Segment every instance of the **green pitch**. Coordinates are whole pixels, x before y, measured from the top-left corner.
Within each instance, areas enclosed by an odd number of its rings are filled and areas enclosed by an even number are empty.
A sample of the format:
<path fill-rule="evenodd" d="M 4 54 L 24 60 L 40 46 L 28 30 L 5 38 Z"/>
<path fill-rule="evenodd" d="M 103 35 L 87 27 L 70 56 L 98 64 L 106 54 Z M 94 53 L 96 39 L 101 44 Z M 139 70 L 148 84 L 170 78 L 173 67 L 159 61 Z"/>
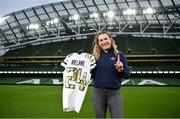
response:
<path fill-rule="evenodd" d="M 19 118 L 34 118 L 32 117 L 41 118 L 67 118 L 71 117 L 76 118 L 93 118 L 95 117 L 93 109 L 92 100 L 92 88 L 90 85 L 86 96 L 80 113 L 78 114 L 74 112 L 62 112 L 62 96 L 61 94 L 62 90 L 62 86 L 43 86 L 21 85 L 0 85 L 0 118 L 10 118 L 14 117 Z M 171 118 L 173 117 L 180 118 L 180 112 L 179 114 L 180 106 L 180 87 L 123 87 L 122 92 L 124 99 L 124 114 L 126 118 L 134 118 L 132 117 L 141 118 L 139 117 L 148 118 Z M 109 118 L 109 113 L 108 116 Z"/>

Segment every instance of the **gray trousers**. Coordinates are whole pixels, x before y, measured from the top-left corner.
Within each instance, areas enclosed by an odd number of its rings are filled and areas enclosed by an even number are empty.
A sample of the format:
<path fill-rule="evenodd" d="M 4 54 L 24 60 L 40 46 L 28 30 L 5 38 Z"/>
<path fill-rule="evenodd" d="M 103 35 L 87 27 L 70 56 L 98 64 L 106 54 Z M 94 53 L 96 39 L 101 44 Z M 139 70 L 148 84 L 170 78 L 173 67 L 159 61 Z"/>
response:
<path fill-rule="evenodd" d="M 94 88 L 93 93 L 93 99 L 95 112 L 96 118 L 106 118 L 107 107 L 108 109 L 109 107 L 110 114 L 112 119 L 113 118 L 123 118 L 123 100 L 119 89 L 115 90 L 110 89 L 106 89 Z"/>

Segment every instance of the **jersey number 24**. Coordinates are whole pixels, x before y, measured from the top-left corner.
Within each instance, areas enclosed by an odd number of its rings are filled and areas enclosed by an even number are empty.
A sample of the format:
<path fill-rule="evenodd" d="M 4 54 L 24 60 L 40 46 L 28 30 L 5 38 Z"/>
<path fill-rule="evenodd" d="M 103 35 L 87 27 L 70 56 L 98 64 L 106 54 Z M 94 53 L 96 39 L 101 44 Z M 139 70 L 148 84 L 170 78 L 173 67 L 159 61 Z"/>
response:
<path fill-rule="evenodd" d="M 87 84 L 86 77 L 87 79 L 87 72 L 82 72 L 82 68 L 68 67 L 67 68 L 67 73 L 70 74 L 71 74 L 71 76 L 67 76 L 65 79 L 65 88 L 75 89 L 76 87 L 75 83 L 78 84 L 79 88 L 80 91 L 84 91 L 85 88 Z"/>

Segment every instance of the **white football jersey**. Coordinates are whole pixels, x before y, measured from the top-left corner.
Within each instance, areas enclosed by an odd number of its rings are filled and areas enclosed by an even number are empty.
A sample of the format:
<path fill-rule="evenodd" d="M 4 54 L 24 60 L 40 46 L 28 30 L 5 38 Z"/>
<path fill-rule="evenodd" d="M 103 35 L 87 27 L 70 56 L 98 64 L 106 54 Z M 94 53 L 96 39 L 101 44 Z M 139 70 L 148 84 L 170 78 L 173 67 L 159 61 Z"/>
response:
<path fill-rule="evenodd" d="M 80 110 L 86 93 L 87 91 L 88 86 L 91 82 L 91 73 L 90 73 L 93 68 L 95 68 L 96 64 L 95 63 L 95 59 L 93 55 L 87 53 L 83 53 L 79 54 L 77 53 L 73 53 L 69 55 L 68 55 L 65 59 L 61 64 L 65 69 L 63 73 L 63 111 L 76 111 L 78 114 Z"/>

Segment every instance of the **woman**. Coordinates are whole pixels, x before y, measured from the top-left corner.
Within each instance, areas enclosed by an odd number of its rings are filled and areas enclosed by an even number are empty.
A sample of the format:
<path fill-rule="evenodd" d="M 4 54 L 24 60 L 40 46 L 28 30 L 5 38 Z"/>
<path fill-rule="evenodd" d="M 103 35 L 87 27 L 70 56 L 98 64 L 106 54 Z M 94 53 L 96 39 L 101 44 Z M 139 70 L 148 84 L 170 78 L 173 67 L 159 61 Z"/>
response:
<path fill-rule="evenodd" d="M 97 67 L 93 70 L 94 80 L 94 89 L 93 94 L 94 108 L 95 110 L 96 118 L 104 118 L 106 117 L 107 107 L 109 108 L 111 116 L 111 118 L 122 118 L 123 116 L 123 104 L 122 97 L 120 92 L 121 82 L 121 78 L 123 77 L 128 78 L 130 74 L 129 71 L 127 61 L 123 53 L 118 51 L 117 46 L 111 35 L 107 32 L 102 32 L 98 34 L 97 35 L 93 43 L 93 55 L 94 55 L 96 59 Z"/>

